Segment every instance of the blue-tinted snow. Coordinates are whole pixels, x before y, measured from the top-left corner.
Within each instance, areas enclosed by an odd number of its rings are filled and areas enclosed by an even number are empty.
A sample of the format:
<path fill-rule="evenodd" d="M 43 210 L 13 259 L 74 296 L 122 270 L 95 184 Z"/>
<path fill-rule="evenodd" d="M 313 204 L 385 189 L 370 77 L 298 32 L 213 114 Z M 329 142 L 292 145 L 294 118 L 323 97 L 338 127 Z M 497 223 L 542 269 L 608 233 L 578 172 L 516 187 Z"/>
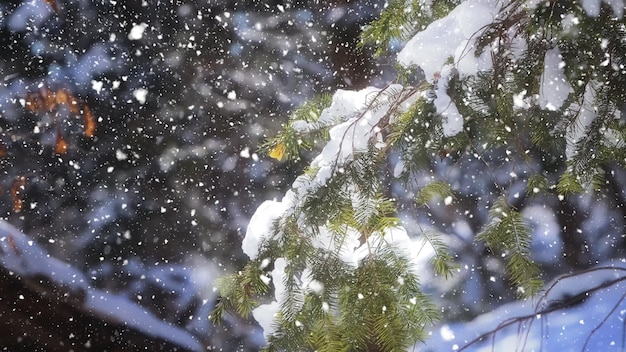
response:
<path fill-rule="evenodd" d="M 423 352 L 430 351 L 527 351 L 624 351 L 626 338 L 624 327 L 624 320 L 626 312 L 626 263 L 616 261 L 599 265 L 584 272 L 563 276 L 546 286 L 545 290 L 535 298 L 503 305 L 466 323 L 443 323 L 430 331 L 431 337 L 423 344 L 417 344 L 414 350 Z"/>
<path fill-rule="evenodd" d="M 50 280 L 55 286 L 52 293 L 82 298 L 75 303 L 81 305 L 81 309 L 87 310 L 96 316 L 131 326 L 149 335 L 171 341 L 192 351 L 202 351 L 203 349 L 199 341 L 185 330 L 168 324 L 157 318 L 142 307 L 130 301 L 125 295 L 110 293 L 90 287 L 86 278 L 80 271 L 66 263 L 49 255 L 45 250 L 32 240 L 7 222 L 0 220 L 0 265 L 27 281 L 31 278 L 37 278 L 33 284 L 37 284 L 42 277 Z M 163 280 L 168 280 L 171 276 L 171 272 L 162 273 Z"/>

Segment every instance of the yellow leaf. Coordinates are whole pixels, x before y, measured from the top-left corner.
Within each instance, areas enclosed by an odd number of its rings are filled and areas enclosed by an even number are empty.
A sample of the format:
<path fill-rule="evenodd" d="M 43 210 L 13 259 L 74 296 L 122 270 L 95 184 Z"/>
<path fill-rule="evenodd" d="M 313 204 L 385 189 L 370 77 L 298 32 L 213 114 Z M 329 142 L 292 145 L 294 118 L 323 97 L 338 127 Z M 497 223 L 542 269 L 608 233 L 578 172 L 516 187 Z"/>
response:
<path fill-rule="evenodd" d="M 270 157 L 278 160 L 281 161 L 283 160 L 286 149 L 285 145 L 281 143 L 280 143 L 274 147 L 270 152 L 269 155 Z"/>

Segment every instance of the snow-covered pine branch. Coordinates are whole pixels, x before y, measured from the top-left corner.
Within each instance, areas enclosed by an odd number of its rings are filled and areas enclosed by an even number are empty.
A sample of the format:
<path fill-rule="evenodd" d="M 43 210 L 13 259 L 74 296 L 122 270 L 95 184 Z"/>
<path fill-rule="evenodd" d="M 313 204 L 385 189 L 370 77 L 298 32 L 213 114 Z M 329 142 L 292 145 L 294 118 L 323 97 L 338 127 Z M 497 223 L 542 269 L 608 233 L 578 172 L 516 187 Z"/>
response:
<path fill-rule="evenodd" d="M 424 338 L 424 326 L 439 314 L 423 293 L 418 280 L 434 254 L 436 266 L 450 271 L 444 242 L 438 240 L 414 242 L 408 234 L 426 231 L 403 228 L 386 170 L 390 161 L 396 162 L 392 175 L 403 179 L 407 192 L 418 193 L 424 178 L 430 179 L 417 201 L 423 205 L 438 197 L 448 207 L 458 192 L 464 202 L 473 199 L 487 204 L 475 214 L 482 219 L 477 239 L 506 260 L 506 269 L 514 285 L 526 296 L 540 289 L 540 272 L 533 259 L 531 231 L 521 209 L 535 200 L 564 199 L 563 193 L 591 191 L 607 162 L 623 165 L 625 127 L 618 108 L 626 102 L 626 34 L 622 1 L 582 1 L 468 0 L 460 2 L 393 0 L 379 21 L 366 29 L 364 39 L 382 46 L 380 55 L 394 39 L 410 38 L 398 55 L 398 62 L 424 78 L 418 86 L 391 84 L 383 88 L 370 87 L 357 91 L 337 90 L 326 109 L 314 104 L 309 114 L 300 112 L 290 120 L 283 135 L 270 143 L 270 155 L 281 160 L 285 153 L 294 157 L 300 146 L 322 145 L 307 171 L 297 178 L 282 200 L 266 201 L 252 217 L 242 246 L 251 261 L 243 271 L 231 277 L 216 315 L 229 308 L 246 307 L 263 327 L 269 343 L 268 350 L 399 351 Z M 455 167 L 468 159 L 485 166 L 479 174 L 483 194 L 476 195 L 448 181 L 466 171 Z M 257 295 L 265 292 L 270 281 L 275 293 L 255 309 Z"/>

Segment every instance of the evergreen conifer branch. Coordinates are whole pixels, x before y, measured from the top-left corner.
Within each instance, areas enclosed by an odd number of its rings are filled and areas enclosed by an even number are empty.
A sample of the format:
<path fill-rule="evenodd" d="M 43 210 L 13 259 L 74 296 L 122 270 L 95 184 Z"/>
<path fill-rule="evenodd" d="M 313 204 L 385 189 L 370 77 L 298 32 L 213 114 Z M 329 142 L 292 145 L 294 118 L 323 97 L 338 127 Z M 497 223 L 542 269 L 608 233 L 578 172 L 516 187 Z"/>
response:
<path fill-rule="evenodd" d="M 520 213 L 509 205 L 504 197 L 500 197 L 489 210 L 489 218 L 487 223 L 477 237 L 477 240 L 482 241 L 495 253 L 501 252 L 508 256 L 507 269 L 512 281 L 518 288 L 518 292 L 520 296 L 527 297 L 534 295 L 541 287 L 542 283 L 539 276 L 539 270 L 536 264 L 532 261 L 530 249 L 531 238 L 531 234 Z"/>
<path fill-rule="evenodd" d="M 260 147 L 261 151 L 267 153 L 273 158 L 280 160 L 286 159 L 287 160 L 298 158 L 300 150 L 310 150 L 317 144 L 325 142 L 328 138 L 328 129 L 334 121 L 319 121 L 320 116 L 324 108 L 328 107 L 331 103 L 332 97 L 328 94 L 322 94 L 302 105 L 292 113 L 286 126 L 277 136 L 269 139 Z"/>
<path fill-rule="evenodd" d="M 411 175 L 428 168 L 432 159 L 437 156 L 441 155 L 446 149 L 441 123 L 441 116 L 437 115 L 431 101 L 425 96 L 431 87 L 427 85 L 423 85 L 424 90 L 412 105 L 411 105 L 404 111 L 399 111 L 395 118 L 391 121 L 390 128 L 390 132 L 387 137 L 388 144 L 399 150 L 404 167 L 400 176 L 403 180 L 408 181 L 410 175 Z"/>
<path fill-rule="evenodd" d="M 566 195 L 572 193 L 579 193 L 584 191 L 584 189 L 577 177 L 570 171 L 566 171 L 561 175 L 557 184 L 557 189 L 558 193 L 562 195 Z"/>
<path fill-rule="evenodd" d="M 420 231 L 424 238 L 424 245 L 428 244 L 434 249 L 434 255 L 431 260 L 435 274 L 442 276 L 447 279 L 453 275 L 458 266 L 454 264 L 454 261 L 448 246 L 444 241 L 441 234 L 433 231 L 425 231 L 420 225 Z"/>
<path fill-rule="evenodd" d="M 452 51 L 440 71 L 416 85 L 391 84 L 381 89 L 369 88 L 352 96 L 343 91 L 295 111 L 282 133 L 264 146 L 277 159 L 296 157 L 302 148 L 311 148 L 319 142 L 327 144 L 286 196 L 287 209 L 261 241 L 259 258 L 282 265 L 272 270 L 274 286 L 284 291 L 284 297 L 275 297 L 280 306 L 267 350 L 342 351 L 399 351 L 424 338 L 424 327 L 439 315 L 421 289 L 411 254 L 399 249 L 391 238 L 400 225 L 396 203 L 389 195 L 388 161 L 400 158 L 393 176 L 401 176 L 407 187 L 426 172 L 433 181 L 418 191 L 416 203 L 435 208 L 435 198 L 447 205 L 455 195 L 450 184 L 439 179 L 441 169 L 457 169 L 468 159 L 483 168 L 479 175 L 487 178 L 496 198 L 476 239 L 505 258 L 507 275 L 524 298 L 537 292 L 541 284 L 539 267 L 532 260 L 531 233 L 521 213 L 528 202 L 542 200 L 529 197 L 507 203 L 509 186 L 525 182 L 527 196 L 555 189 L 559 197 L 599 187 L 606 164 L 626 165 L 624 156 L 626 131 L 617 111 L 626 101 L 626 81 L 624 73 L 626 28 L 621 17 L 615 15 L 608 6 L 603 6 L 597 18 L 588 15 L 578 2 L 540 2 L 530 5 L 524 0 L 513 0 L 503 7 L 493 23 L 480 28 L 465 44 L 464 55 L 492 54 L 489 68 L 470 72 L 461 65 L 462 58 Z M 362 44 L 375 43 L 378 55 L 385 53 L 394 40 L 405 40 L 459 4 L 455 1 L 434 1 L 428 6 L 418 1 L 392 0 L 379 19 L 364 30 Z M 221 300 L 213 318 L 229 310 L 248 315 L 258 303 L 254 297 L 266 293 L 268 272 L 255 257 L 248 268 L 224 281 Z M 453 272 L 452 258 L 442 237 L 422 232 L 425 240 L 434 250 L 433 271 L 446 277 Z M 416 73 L 412 65 L 395 81 L 407 84 Z M 549 83 L 566 92 L 551 96 Z M 453 118 L 462 123 L 462 127 L 449 125 Z M 355 105 L 347 96 L 365 100 Z M 556 188 L 549 184 L 558 178 Z M 576 17 L 580 22 L 566 20 Z"/>
<path fill-rule="evenodd" d="M 532 196 L 537 194 L 544 193 L 550 188 L 550 184 L 548 179 L 544 175 L 540 174 L 534 174 L 529 177 L 525 191 L 526 195 Z"/>
<path fill-rule="evenodd" d="M 257 297 L 268 292 L 270 286 L 265 282 L 266 278 L 265 274 L 256 262 L 249 262 L 242 271 L 218 279 L 215 284 L 220 293 L 220 300 L 211 314 L 210 318 L 213 323 L 218 324 L 222 321 L 223 315 L 227 312 L 236 312 L 238 315 L 246 317 L 250 315 L 253 309 L 258 306 Z"/>
<path fill-rule="evenodd" d="M 434 181 L 425 186 L 421 188 L 417 196 L 416 200 L 419 205 L 424 206 L 428 206 L 430 202 L 436 199 L 442 201 L 449 197 L 452 201 L 454 197 L 454 193 L 450 184 L 446 182 L 440 181 Z"/>
<path fill-rule="evenodd" d="M 358 46 L 363 47 L 367 44 L 374 44 L 376 48 L 376 55 L 381 56 L 387 53 L 390 43 L 394 40 L 398 40 L 402 41 L 411 37 L 428 19 L 422 8 L 420 1 L 416 0 L 393 0 L 388 3 L 386 9 L 382 13 L 380 18 L 365 27 L 361 35 L 361 40 Z"/>

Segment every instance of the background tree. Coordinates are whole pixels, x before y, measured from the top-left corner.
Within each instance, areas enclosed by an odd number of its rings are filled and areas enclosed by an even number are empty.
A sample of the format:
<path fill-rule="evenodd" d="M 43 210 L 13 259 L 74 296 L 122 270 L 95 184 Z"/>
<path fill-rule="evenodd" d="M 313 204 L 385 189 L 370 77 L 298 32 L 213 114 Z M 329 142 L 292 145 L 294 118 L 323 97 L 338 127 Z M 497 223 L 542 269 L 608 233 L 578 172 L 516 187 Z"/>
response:
<path fill-rule="evenodd" d="M 397 83 L 355 91 L 338 91 L 331 97 L 312 102 L 295 112 L 281 134 L 267 143 L 271 157 L 297 157 L 299 150 L 318 144 L 317 156 L 280 201 L 269 201 L 256 209 L 242 246 L 251 261 L 243 270 L 222 281 L 223 299 L 213 316 L 218 320 L 226 309 L 245 315 L 252 313 L 265 329 L 269 350 L 400 351 L 423 339 L 425 324 L 437 318 L 437 311 L 422 292 L 440 290 L 444 298 L 440 302 L 448 319 L 468 317 L 517 296 L 527 297 L 538 292 L 543 279 L 587 267 L 603 259 L 624 257 L 624 124 L 622 112 L 626 99 L 624 2 L 591 1 L 435 1 L 427 3 L 401 0 L 390 2 L 378 20 L 364 30 L 363 39 L 376 44 L 381 55 L 397 40 L 409 40 L 398 56 L 400 67 Z M 432 259 L 432 272 L 440 277 L 454 276 L 446 286 L 425 272 L 423 259 Z M 272 302 L 258 306 L 257 295 L 267 293 L 273 285 Z"/>

